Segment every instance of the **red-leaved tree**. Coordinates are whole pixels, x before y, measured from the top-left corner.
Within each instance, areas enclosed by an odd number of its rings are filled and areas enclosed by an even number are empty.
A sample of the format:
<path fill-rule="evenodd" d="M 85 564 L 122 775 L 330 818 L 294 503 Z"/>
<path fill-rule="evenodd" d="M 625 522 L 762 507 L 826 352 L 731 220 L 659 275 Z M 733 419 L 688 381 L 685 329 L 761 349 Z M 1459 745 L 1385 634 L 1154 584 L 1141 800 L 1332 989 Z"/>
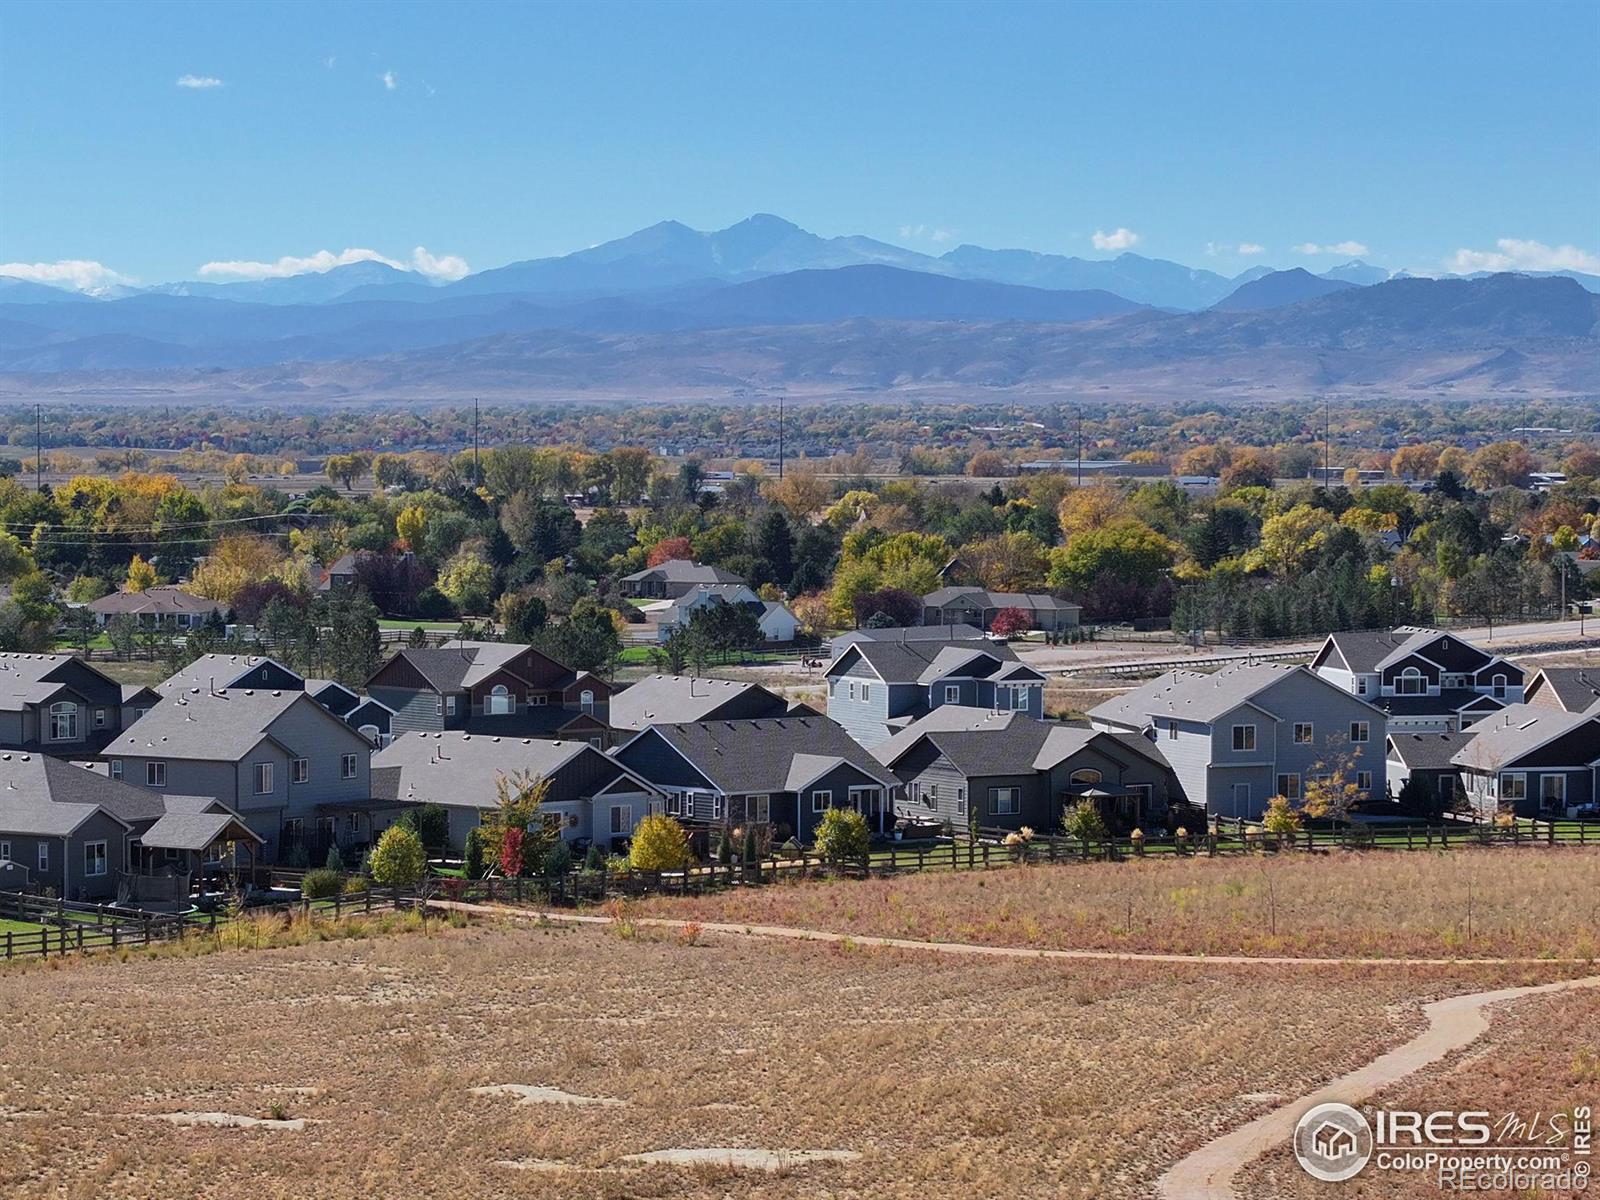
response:
<path fill-rule="evenodd" d="M 1008 607 L 1000 610 L 993 619 L 991 626 L 993 632 L 1005 637 L 1011 637 L 1032 630 L 1032 620 L 1025 610 L 1015 607 Z"/>
<path fill-rule="evenodd" d="M 646 566 L 653 567 L 670 560 L 693 560 L 693 548 L 690 538 L 679 536 L 662 539 L 649 549 Z"/>
<path fill-rule="evenodd" d="M 503 832 L 500 854 L 500 865 L 502 876 L 509 879 L 521 876 L 524 863 L 523 856 L 525 833 L 523 829 L 515 827 L 508 827 Z"/>

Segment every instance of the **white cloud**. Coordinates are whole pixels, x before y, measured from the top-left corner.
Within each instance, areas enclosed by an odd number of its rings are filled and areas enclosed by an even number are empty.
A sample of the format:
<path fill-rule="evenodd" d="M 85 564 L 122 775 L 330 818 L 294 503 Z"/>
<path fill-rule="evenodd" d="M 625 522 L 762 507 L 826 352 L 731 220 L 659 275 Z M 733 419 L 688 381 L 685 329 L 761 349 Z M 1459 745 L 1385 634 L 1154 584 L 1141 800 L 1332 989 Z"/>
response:
<path fill-rule="evenodd" d="M 1140 235 L 1124 227 L 1119 227 L 1109 234 L 1099 230 L 1092 235 L 1092 244 L 1096 250 L 1125 250 L 1140 242 Z"/>
<path fill-rule="evenodd" d="M 1336 243 L 1321 245 L 1309 241 L 1292 247 L 1296 252 L 1304 256 L 1331 255 L 1358 257 L 1368 255 L 1371 251 L 1366 244 L 1353 240 L 1347 240 Z"/>
<path fill-rule="evenodd" d="M 397 260 L 367 248 L 348 248 L 338 253 L 322 250 L 308 256 L 285 256 L 273 262 L 234 260 L 208 262 L 199 267 L 199 275 L 206 277 L 218 276 L 246 280 L 282 278 L 310 273 L 323 273 L 335 268 L 361 262 L 377 262 L 399 270 L 413 270 L 426 276 L 450 280 L 459 279 L 470 271 L 464 258 L 453 255 L 434 255 L 419 245 L 413 251 L 409 262 Z"/>
<path fill-rule="evenodd" d="M 47 285 L 69 288 L 91 294 L 103 292 L 116 285 L 131 284 L 137 281 L 113 270 L 96 261 L 86 260 L 60 260 L 50 263 L 0 263 L 0 276 L 7 276 Z"/>
<path fill-rule="evenodd" d="M 337 56 L 333 54 L 329 54 L 322 61 L 326 69 L 333 69 L 337 61 Z"/>
<path fill-rule="evenodd" d="M 1575 271 L 1600 275 L 1600 256 L 1571 245 L 1552 247 L 1537 241 L 1503 238 L 1496 241 L 1496 251 L 1460 249 L 1447 264 L 1447 270 L 1462 274 L 1484 271 Z"/>
<path fill-rule="evenodd" d="M 1237 253 L 1243 256 L 1256 256 L 1265 253 L 1265 247 L 1260 244 L 1250 242 L 1240 243 L 1237 249 Z"/>
<path fill-rule="evenodd" d="M 899 235 L 903 240 L 924 239 L 937 243 L 942 243 L 951 240 L 954 234 L 951 230 L 920 223 L 915 225 L 909 224 L 902 225 L 899 230 Z"/>
<path fill-rule="evenodd" d="M 1209 256 L 1214 256 L 1226 254 L 1236 254 L 1240 256 L 1255 256 L 1264 253 L 1266 249 L 1263 245 L 1251 242 L 1244 242 L 1236 245 L 1208 242 L 1205 247 L 1205 253 Z"/>
<path fill-rule="evenodd" d="M 204 90 L 218 88 L 223 86 L 223 81 L 218 77 L 207 75 L 184 74 L 176 80 L 176 86 L 187 89 L 196 90 Z"/>
<path fill-rule="evenodd" d="M 392 70 L 386 70 L 380 77 L 381 80 L 386 90 L 395 91 L 398 87 L 398 75 Z"/>

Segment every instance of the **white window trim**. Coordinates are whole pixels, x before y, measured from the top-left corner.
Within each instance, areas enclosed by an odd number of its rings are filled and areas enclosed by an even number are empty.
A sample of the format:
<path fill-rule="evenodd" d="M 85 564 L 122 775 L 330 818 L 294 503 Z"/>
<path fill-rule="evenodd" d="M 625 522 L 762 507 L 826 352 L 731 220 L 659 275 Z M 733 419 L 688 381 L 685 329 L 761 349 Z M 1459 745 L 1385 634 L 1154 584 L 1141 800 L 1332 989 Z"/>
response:
<path fill-rule="evenodd" d="M 154 788 L 165 788 L 167 780 L 166 762 L 161 760 L 146 761 L 146 786 Z"/>
<path fill-rule="evenodd" d="M 347 780 L 359 778 L 359 763 L 358 756 L 353 753 L 347 753 L 341 756 L 341 778 Z"/>
<path fill-rule="evenodd" d="M 944 687 L 944 704 L 960 704 L 960 686 L 957 684 L 946 684 Z"/>
<path fill-rule="evenodd" d="M 119 758 L 110 760 L 109 767 L 109 774 L 112 779 L 120 780 L 123 778 L 124 768 L 123 760 Z"/>
<path fill-rule="evenodd" d="M 1021 798 L 1021 788 L 1014 786 L 1005 787 L 990 787 L 989 792 L 989 813 L 993 816 L 1015 816 L 1020 815 Z M 1002 794 L 1007 794 L 1014 799 L 1011 807 L 1004 809 L 1000 808 L 1000 798 Z"/>
<path fill-rule="evenodd" d="M 309 759 L 304 757 L 298 757 L 291 760 L 291 784 L 306 784 L 309 780 Z"/>
<path fill-rule="evenodd" d="M 812 792 L 812 813 L 823 813 L 832 807 L 833 798 L 831 789 L 817 789 Z"/>
<path fill-rule="evenodd" d="M 1279 794 L 1290 800 L 1301 799 L 1302 793 L 1301 775 L 1297 772 L 1284 772 L 1279 774 L 1278 778 L 1275 782 L 1281 785 L 1287 782 L 1287 786 L 1279 786 Z"/>
<path fill-rule="evenodd" d="M 40 839 L 37 845 L 37 870 L 42 873 L 50 871 L 50 856 L 49 852 L 50 842 L 45 839 Z"/>
<path fill-rule="evenodd" d="M 1233 752 L 1240 753 L 1246 753 L 1255 752 L 1257 745 L 1257 727 L 1253 724 L 1234 724 L 1232 728 L 1231 744 Z M 1248 745 L 1241 745 L 1241 741 L 1247 741 Z M 1244 737 L 1240 736 L 1245 731 L 1249 731 Z"/>
<path fill-rule="evenodd" d="M 1293 740 L 1295 744 L 1311 744 L 1315 742 L 1314 722 L 1295 722 L 1293 729 Z M 1303 729 L 1306 735 L 1303 739 L 1300 734 Z"/>
<path fill-rule="evenodd" d="M 84 858 L 84 874 L 86 878 L 98 878 L 103 877 L 108 873 L 109 865 L 108 844 L 103 840 L 83 842 Z M 98 869 L 92 869 L 91 863 L 98 861 Z"/>
<path fill-rule="evenodd" d="M 1350 726 L 1350 739 L 1353 744 L 1367 744 L 1370 740 L 1370 723 L 1366 721 L 1351 721 Z"/>
<path fill-rule="evenodd" d="M 770 823 L 770 793 L 748 795 L 746 802 L 746 820 L 761 823 Z"/>
<path fill-rule="evenodd" d="M 617 836 L 629 834 L 633 828 L 631 804 L 610 805 L 610 832 L 612 836 Z M 619 814 L 623 814 L 620 823 L 618 818 Z"/>
<path fill-rule="evenodd" d="M 254 795 L 271 795 L 274 790 L 273 763 L 269 761 L 252 763 L 252 783 Z"/>

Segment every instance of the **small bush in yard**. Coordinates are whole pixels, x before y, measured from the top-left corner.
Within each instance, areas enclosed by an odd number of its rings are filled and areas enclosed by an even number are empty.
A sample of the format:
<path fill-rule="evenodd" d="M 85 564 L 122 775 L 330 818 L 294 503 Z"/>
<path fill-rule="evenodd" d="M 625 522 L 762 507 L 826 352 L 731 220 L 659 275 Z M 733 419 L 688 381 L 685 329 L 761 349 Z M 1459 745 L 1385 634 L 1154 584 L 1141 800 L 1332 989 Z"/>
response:
<path fill-rule="evenodd" d="M 825 813 L 816 830 L 814 845 L 815 852 L 821 857 L 832 862 L 861 858 L 869 852 L 870 832 L 865 816 L 852 809 L 831 808 Z"/>
<path fill-rule="evenodd" d="M 396 824 L 384 831 L 371 855 L 371 873 L 374 880 L 383 886 L 406 886 L 420 881 L 426 868 L 425 852 L 421 841 L 414 829 Z"/>
<path fill-rule="evenodd" d="M 573 855 L 569 843 L 564 840 L 558 839 L 545 854 L 542 866 L 544 875 L 549 878 L 564 876 L 573 869 Z"/>
<path fill-rule="evenodd" d="M 1104 840 L 1107 836 L 1107 828 L 1098 808 L 1090 800 L 1081 800 L 1067 811 L 1063 824 L 1066 834 L 1085 843 Z"/>
<path fill-rule="evenodd" d="M 484 839 L 481 829 L 473 828 L 466 835 L 464 850 L 464 874 L 467 879 L 478 879 L 483 876 L 485 869 L 485 858 Z"/>
<path fill-rule="evenodd" d="M 688 863 L 690 856 L 687 837 L 683 827 L 677 820 L 664 814 L 656 813 L 643 818 L 634 831 L 629 860 L 633 869 L 649 872 L 679 869 Z"/>
<path fill-rule="evenodd" d="M 323 868 L 308 871 L 302 881 L 301 892 L 306 899 L 318 899 L 329 898 L 340 894 L 343 886 L 343 877 L 341 872 Z"/>
<path fill-rule="evenodd" d="M 606 857 L 598 843 L 591 843 L 585 855 L 584 868 L 589 871 L 600 872 L 606 867 Z"/>
<path fill-rule="evenodd" d="M 1296 833 L 1301 828 L 1301 818 L 1299 813 L 1285 796 L 1279 795 L 1270 798 L 1263 818 L 1262 825 L 1265 831 L 1282 837 Z"/>
<path fill-rule="evenodd" d="M 343 858 L 337 845 L 330 843 L 324 865 L 324 869 L 342 873 L 344 866 Z"/>

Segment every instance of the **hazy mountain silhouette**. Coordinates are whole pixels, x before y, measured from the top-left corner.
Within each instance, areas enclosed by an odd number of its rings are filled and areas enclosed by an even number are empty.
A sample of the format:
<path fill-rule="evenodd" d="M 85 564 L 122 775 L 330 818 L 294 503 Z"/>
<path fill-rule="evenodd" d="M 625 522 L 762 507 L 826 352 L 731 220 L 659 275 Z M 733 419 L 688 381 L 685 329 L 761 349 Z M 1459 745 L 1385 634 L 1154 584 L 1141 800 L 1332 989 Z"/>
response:
<path fill-rule="evenodd" d="M 1356 284 L 1314 275 L 1301 268 L 1270 273 L 1245 283 L 1213 306 L 1216 310 L 1248 310 L 1273 308 L 1296 303 L 1357 286 Z"/>

